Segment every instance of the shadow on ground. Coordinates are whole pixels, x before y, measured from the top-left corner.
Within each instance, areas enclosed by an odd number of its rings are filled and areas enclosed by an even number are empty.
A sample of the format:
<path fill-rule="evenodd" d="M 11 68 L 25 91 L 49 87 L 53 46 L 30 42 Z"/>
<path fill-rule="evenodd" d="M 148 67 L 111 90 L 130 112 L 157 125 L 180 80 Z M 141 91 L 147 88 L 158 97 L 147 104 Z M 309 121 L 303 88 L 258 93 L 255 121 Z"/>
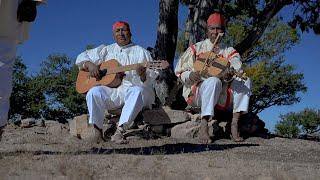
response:
<path fill-rule="evenodd" d="M 259 144 L 247 144 L 249 143 L 243 144 L 212 144 L 208 145 L 202 144 L 180 143 L 175 144 L 167 144 L 160 146 L 141 147 L 137 148 L 93 148 L 89 150 L 85 151 L 68 152 L 50 151 L 26 151 L 4 152 L 0 153 L 0 155 L 5 156 L 13 156 L 25 153 L 29 153 L 35 155 L 67 155 L 65 154 L 74 155 L 97 154 L 120 154 L 143 155 L 170 155 L 175 154 L 192 153 L 196 153 L 208 151 L 221 151 L 238 147 L 244 147 L 259 146 Z"/>

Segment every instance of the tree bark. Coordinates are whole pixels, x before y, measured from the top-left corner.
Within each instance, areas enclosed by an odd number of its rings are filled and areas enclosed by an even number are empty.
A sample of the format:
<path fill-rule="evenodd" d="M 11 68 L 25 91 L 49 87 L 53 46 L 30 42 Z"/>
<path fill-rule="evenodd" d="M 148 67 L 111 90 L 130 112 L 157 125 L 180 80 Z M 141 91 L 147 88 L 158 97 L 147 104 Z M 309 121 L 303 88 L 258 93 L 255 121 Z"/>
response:
<path fill-rule="evenodd" d="M 174 60 L 177 41 L 178 29 L 178 14 L 179 0 L 160 0 L 159 3 L 159 19 L 157 37 L 155 48 L 156 55 L 158 59 L 165 59 L 171 64 L 173 64 L 173 60 Z"/>
<path fill-rule="evenodd" d="M 189 2 L 185 2 L 189 9 L 188 16 L 186 22 L 186 26 L 184 38 L 185 40 L 184 45 L 184 49 L 187 49 L 189 46 L 206 38 L 206 21 L 209 15 L 215 10 L 221 9 L 222 2 L 218 1 L 206 0 L 190 0 Z"/>

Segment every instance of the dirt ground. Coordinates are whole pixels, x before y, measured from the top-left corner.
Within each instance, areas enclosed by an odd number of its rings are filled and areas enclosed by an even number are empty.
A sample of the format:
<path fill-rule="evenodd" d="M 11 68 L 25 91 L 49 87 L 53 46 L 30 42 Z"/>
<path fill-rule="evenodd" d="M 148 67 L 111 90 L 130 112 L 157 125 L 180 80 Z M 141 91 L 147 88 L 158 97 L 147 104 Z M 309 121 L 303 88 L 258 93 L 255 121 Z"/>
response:
<path fill-rule="evenodd" d="M 220 139 L 209 145 L 202 145 L 193 140 L 179 140 L 166 137 L 154 140 L 131 139 L 128 145 L 117 145 L 110 142 L 105 142 L 101 144 L 91 144 L 70 136 L 66 125 L 53 123 L 43 127 L 35 127 L 23 129 L 11 125 L 6 128 L 0 146 L 0 179 L 175 179 L 201 179 L 205 180 L 216 179 L 258 179 L 262 180 L 277 179 L 320 179 L 320 142 L 292 139 L 277 138 L 265 139 L 253 137 L 242 143 L 234 143 L 228 139 Z"/>

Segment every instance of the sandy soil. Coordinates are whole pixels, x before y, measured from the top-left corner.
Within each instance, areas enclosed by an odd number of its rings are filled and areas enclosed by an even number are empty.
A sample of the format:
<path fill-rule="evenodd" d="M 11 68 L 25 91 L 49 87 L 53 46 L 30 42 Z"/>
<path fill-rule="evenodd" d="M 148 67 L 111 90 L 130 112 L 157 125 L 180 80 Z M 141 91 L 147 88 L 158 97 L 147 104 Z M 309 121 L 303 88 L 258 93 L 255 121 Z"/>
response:
<path fill-rule="evenodd" d="M 24 129 L 12 126 L 7 127 L 0 145 L 0 179 L 186 179 L 202 179 L 206 180 L 217 179 L 320 179 L 320 143 L 312 141 L 278 138 L 265 139 L 253 137 L 242 143 L 234 143 L 227 139 L 218 140 L 209 145 L 202 145 L 193 140 L 179 140 L 165 137 L 160 139 L 153 140 L 131 139 L 128 145 L 117 145 L 110 142 L 99 144 L 91 144 L 70 136 L 66 125 L 53 123 L 45 127 L 35 127 Z"/>

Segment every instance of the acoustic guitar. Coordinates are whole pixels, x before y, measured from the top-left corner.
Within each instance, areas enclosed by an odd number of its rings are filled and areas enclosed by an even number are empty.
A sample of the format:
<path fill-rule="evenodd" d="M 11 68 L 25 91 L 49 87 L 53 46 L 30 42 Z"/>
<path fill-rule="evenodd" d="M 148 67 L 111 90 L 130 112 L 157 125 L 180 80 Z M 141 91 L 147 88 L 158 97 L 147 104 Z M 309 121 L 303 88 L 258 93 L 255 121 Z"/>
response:
<path fill-rule="evenodd" d="M 123 72 L 137 69 L 139 66 L 143 66 L 149 69 L 158 70 L 164 69 L 168 67 L 169 65 L 170 64 L 166 61 L 162 60 L 157 60 L 153 61 L 134 64 L 122 66 L 117 60 L 113 59 L 112 59 L 102 63 L 99 67 L 100 79 L 96 79 L 95 77 L 91 77 L 89 72 L 88 71 L 80 70 L 77 77 L 76 86 L 76 91 L 79 93 L 86 93 L 91 88 L 95 86 L 104 85 L 109 87 L 114 88 L 118 87 L 121 83 L 122 82 L 122 78 L 119 73 Z"/>

